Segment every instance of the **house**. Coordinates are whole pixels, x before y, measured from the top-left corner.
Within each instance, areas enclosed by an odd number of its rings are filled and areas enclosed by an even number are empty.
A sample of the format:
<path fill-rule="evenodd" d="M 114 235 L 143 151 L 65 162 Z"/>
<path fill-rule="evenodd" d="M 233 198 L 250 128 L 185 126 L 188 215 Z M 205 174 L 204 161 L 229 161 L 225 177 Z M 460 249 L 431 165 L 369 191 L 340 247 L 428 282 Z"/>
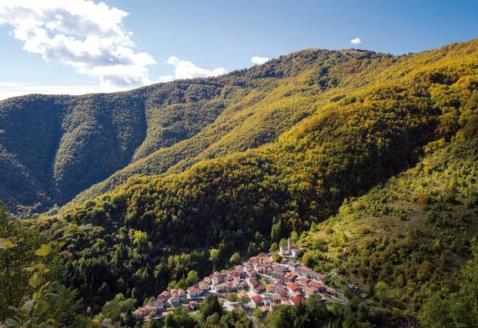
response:
<path fill-rule="evenodd" d="M 261 294 L 261 295 L 263 299 L 263 303 L 266 305 L 268 305 L 272 303 L 272 297 L 270 293 L 265 293 Z"/>
<path fill-rule="evenodd" d="M 260 293 L 264 291 L 265 291 L 265 287 L 261 284 L 256 281 L 255 285 L 254 283 L 252 288 L 255 293 Z"/>
<path fill-rule="evenodd" d="M 235 271 L 231 271 L 228 273 L 228 277 L 233 280 L 235 281 L 239 281 L 241 278 L 241 272 L 237 270 L 233 270 Z"/>
<path fill-rule="evenodd" d="M 304 276 L 310 279 L 320 280 L 319 274 L 309 268 L 308 268 L 304 266 L 300 265 L 296 267 L 296 272 L 302 276 Z"/>
<path fill-rule="evenodd" d="M 281 265 L 273 265 L 272 268 L 272 272 L 269 274 L 273 277 L 277 279 L 281 279 L 281 281 L 284 277 L 286 272 L 287 272 L 287 268 Z"/>
<path fill-rule="evenodd" d="M 262 296 L 258 295 L 255 295 L 251 297 L 251 301 L 254 306 L 254 307 L 258 307 L 262 305 L 263 305 L 263 300 Z"/>
<path fill-rule="evenodd" d="M 305 277 L 300 277 L 295 280 L 296 281 L 294 282 L 300 286 L 304 286 L 308 285 L 309 281 L 309 279 Z"/>
<path fill-rule="evenodd" d="M 203 295 L 203 290 L 195 286 L 188 288 L 187 291 L 188 298 L 190 298 L 190 299 L 199 297 Z"/>
<path fill-rule="evenodd" d="M 246 281 L 250 288 L 253 289 L 255 288 L 253 287 L 259 284 L 259 283 L 257 279 L 255 278 L 247 278 Z"/>
<path fill-rule="evenodd" d="M 290 282 L 288 283 L 287 284 L 287 289 L 290 295 L 293 295 L 297 293 L 301 293 L 302 291 L 301 286 L 300 288 L 297 284 Z"/>
<path fill-rule="evenodd" d="M 270 294 L 272 302 L 275 304 L 279 304 L 280 303 L 282 298 L 281 294 L 277 293 L 272 293 Z"/>
<path fill-rule="evenodd" d="M 257 275 L 257 273 L 252 265 L 245 267 L 246 276 L 247 275 L 249 277 L 256 277 Z"/>
<path fill-rule="evenodd" d="M 230 289 L 231 286 L 229 282 L 225 282 L 220 284 L 219 284 L 215 286 L 215 290 L 218 294 L 219 293 L 230 291 L 231 287 Z"/>
<path fill-rule="evenodd" d="M 302 289 L 306 296 L 310 296 L 318 293 L 318 288 L 309 285 L 307 286 L 302 287 Z"/>
<path fill-rule="evenodd" d="M 157 297 L 160 297 L 164 299 L 167 299 L 171 296 L 169 291 L 164 291 Z"/>
<path fill-rule="evenodd" d="M 238 285 L 238 289 L 242 290 L 246 290 L 248 287 L 248 283 L 247 285 L 246 281 L 242 280 L 240 281 L 239 281 Z"/>
<path fill-rule="evenodd" d="M 168 300 L 168 302 L 171 306 L 176 307 L 180 305 L 180 298 L 177 296 L 171 296 Z"/>
<path fill-rule="evenodd" d="M 143 313 L 147 316 L 148 315 L 151 313 L 153 313 L 153 314 L 157 312 L 157 308 L 151 304 L 148 304 L 143 307 L 142 308 Z"/>
<path fill-rule="evenodd" d="M 157 299 L 151 303 L 157 310 L 158 311 L 162 311 L 166 306 L 166 300 L 162 299 L 163 298 L 159 298 Z"/>
<path fill-rule="evenodd" d="M 275 285 L 271 284 L 267 284 L 266 286 L 265 284 L 265 288 L 267 292 L 271 293 L 275 291 Z"/>
<path fill-rule="evenodd" d="M 177 289 L 177 294 L 181 301 L 182 300 L 183 300 L 187 298 L 187 292 L 183 289 Z"/>
<path fill-rule="evenodd" d="M 287 288 L 283 287 L 285 286 L 281 284 L 275 284 L 274 288 L 274 292 L 280 294 L 282 296 L 287 296 L 288 294 Z"/>
<path fill-rule="evenodd" d="M 204 292 L 209 290 L 210 288 L 210 283 L 207 283 L 207 282 L 203 280 L 198 283 L 198 288 L 202 290 L 203 292 L 204 294 Z"/>
<path fill-rule="evenodd" d="M 293 272 L 286 272 L 284 276 L 285 280 L 290 281 L 294 281 L 298 275 L 297 273 Z"/>
<path fill-rule="evenodd" d="M 211 281 L 213 286 L 217 285 L 225 281 L 225 275 L 221 273 L 217 272 L 215 272 L 212 276 Z"/>
<path fill-rule="evenodd" d="M 309 282 L 309 286 L 312 287 L 317 288 L 317 292 L 324 293 L 326 292 L 326 286 L 319 282 L 320 281 L 313 280 Z"/>
<path fill-rule="evenodd" d="M 143 307 L 141 307 L 137 309 L 133 312 L 134 317 L 139 318 L 144 318 L 148 316 L 149 314 L 149 312 Z"/>
<path fill-rule="evenodd" d="M 297 295 L 292 296 L 290 299 L 293 305 L 294 304 L 298 304 L 303 303 L 305 302 L 305 298 L 301 294 L 297 294 Z"/>
<path fill-rule="evenodd" d="M 233 281 L 231 284 L 231 291 L 236 291 L 242 289 L 242 287 L 240 283 L 240 281 Z"/>

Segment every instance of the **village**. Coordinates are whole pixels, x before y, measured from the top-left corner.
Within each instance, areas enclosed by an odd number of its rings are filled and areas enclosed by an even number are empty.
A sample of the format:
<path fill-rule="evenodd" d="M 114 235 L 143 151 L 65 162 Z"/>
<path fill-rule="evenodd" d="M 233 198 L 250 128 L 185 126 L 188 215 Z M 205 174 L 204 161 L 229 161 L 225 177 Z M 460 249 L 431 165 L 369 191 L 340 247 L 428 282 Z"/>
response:
<path fill-rule="evenodd" d="M 255 309 L 265 312 L 280 304 L 291 305 L 302 303 L 314 294 L 327 301 L 344 303 L 348 302 L 344 296 L 324 283 L 326 276 L 316 272 L 296 262 L 297 250 L 292 247 L 289 239 L 287 247 L 280 248 L 279 254 L 282 260 L 278 263 L 272 259 L 272 254 L 262 253 L 249 259 L 248 261 L 229 270 L 223 270 L 212 274 L 186 289 L 173 289 L 162 292 L 154 301 L 133 311 L 137 318 L 147 319 L 151 318 L 156 319 L 170 315 L 175 308 L 181 307 L 190 312 L 197 311 L 201 302 L 209 295 L 216 295 L 226 310 L 232 310 L 239 307 L 249 314 Z"/>

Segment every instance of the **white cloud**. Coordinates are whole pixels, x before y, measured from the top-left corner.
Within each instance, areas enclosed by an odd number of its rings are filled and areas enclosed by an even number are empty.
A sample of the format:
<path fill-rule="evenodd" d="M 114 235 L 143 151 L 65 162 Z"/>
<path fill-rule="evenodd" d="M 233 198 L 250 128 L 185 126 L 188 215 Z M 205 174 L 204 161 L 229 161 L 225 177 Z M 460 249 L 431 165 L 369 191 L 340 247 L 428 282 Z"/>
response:
<path fill-rule="evenodd" d="M 199 67 L 195 65 L 189 61 L 181 60 L 174 56 L 170 56 L 166 63 L 175 67 L 174 75 L 169 75 L 161 76 L 159 80 L 161 82 L 166 82 L 171 81 L 177 79 L 188 79 L 204 77 L 212 77 L 222 75 L 229 72 L 224 68 L 216 68 L 211 70 Z"/>
<path fill-rule="evenodd" d="M 350 43 L 354 45 L 358 45 L 362 43 L 362 40 L 358 37 L 355 38 L 351 40 L 350 39 Z"/>
<path fill-rule="evenodd" d="M 78 95 L 90 93 L 101 93 L 121 91 L 125 88 L 121 88 L 109 86 L 87 85 L 38 85 L 0 81 L 0 101 L 7 98 L 31 94 L 57 94 Z"/>
<path fill-rule="evenodd" d="M 263 64 L 271 59 L 267 57 L 252 56 L 254 57 L 251 57 L 251 63 L 255 65 L 259 65 Z"/>
<path fill-rule="evenodd" d="M 148 66 L 156 62 L 147 52 L 135 52 L 131 32 L 127 31 L 122 24 L 123 19 L 129 14 L 125 11 L 109 6 L 101 2 L 97 3 L 91 0 L 0 0 L 0 25 L 8 25 L 12 27 L 11 36 L 23 42 L 23 50 L 32 53 L 41 55 L 45 61 L 57 61 L 71 66 L 79 72 L 99 79 L 102 86 L 109 87 L 122 87 L 142 85 L 150 82 L 148 75 Z"/>

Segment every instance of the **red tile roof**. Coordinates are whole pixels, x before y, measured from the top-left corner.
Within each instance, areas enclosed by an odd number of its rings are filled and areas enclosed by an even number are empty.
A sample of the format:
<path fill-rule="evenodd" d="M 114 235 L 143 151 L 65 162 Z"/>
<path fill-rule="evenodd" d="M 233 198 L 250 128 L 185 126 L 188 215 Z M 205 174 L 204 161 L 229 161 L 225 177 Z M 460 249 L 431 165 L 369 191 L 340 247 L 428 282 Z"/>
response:
<path fill-rule="evenodd" d="M 301 295 L 293 295 L 295 296 L 291 297 L 291 301 L 295 304 L 297 304 L 305 302 L 305 298 Z"/>
<path fill-rule="evenodd" d="M 263 298 L 259 295 L 254 295 L 256 296 L 252 296 L 251 299 L 253 302 L 258 303 L 263 301 Z"/>
<path fill-rule="evenodd" d="M 293 291 L 300 291 L 301 289 L 297 284 L 290 282 L 287 283 L 287 288 Z"/>

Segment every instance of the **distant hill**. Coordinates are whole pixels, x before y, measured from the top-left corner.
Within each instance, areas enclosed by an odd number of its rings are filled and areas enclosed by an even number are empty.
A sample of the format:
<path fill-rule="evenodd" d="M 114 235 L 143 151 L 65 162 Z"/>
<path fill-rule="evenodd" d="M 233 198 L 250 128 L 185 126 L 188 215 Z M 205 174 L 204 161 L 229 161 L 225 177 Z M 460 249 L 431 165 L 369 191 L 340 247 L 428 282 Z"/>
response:
<path fill-rule="evenodd" d="M 95 184 L 100 183 L 83 193 L 79 198 L 84 199 L 105 191 L 135 174 L 156 174 L 172 170 L 181 170 L 202 159 L 215 157 L 236 151 L 243 151 L 275 140 L 278 136 L 315 111 L 310 102 L 325 91 L 340 85 L 349 72 L 359 75 L 375 66 L 388 66 L 394 59 L 390 56 L 361 51 L 334 52 L 322 50 L 306 50 L 270 61 L 266 64 L 215 78 L 180 81 L 155 85 L 127 92 L 78 96 L 49 96 L 35 95 L 13 98 L 0 102 L 0 180 L 4 181 L 0 187 L 0 198 L 13 211 L 20 214 L 45 211 L 55 205 L 63 205 L 81 192 Z"/>

